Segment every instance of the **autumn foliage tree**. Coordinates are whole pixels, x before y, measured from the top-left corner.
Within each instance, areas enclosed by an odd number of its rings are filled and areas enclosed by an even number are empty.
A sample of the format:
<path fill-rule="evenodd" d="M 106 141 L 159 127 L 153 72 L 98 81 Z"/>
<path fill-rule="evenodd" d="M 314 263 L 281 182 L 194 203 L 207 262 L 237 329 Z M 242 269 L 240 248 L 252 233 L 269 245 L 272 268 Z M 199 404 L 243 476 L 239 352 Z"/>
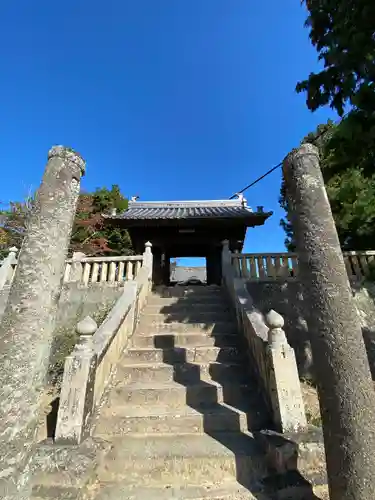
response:
<path fill-rule="evenodd" d="M 69 250 L 70 254 L 79 251 L 89 256 L 122 255 L 132 255 L 132 247 L 129 235 L 126 230 L 106 225 L 102 214 L 108 214 L 115 208 L 119 213 L 128 207 L 128 201 L 121 193 L 118 185 L 113 185 L 111 189 L 99 188 L 91 193 L 81 193 L 79 197 Z M 0 245 L 3 255 L 7 253 L 8 249 L 12 246 L 20 247 L 27 228 L 27 219 L 33 203 L 32 197 L 23 202 L 11 202 L 5 210 L 0 211 Z"/>

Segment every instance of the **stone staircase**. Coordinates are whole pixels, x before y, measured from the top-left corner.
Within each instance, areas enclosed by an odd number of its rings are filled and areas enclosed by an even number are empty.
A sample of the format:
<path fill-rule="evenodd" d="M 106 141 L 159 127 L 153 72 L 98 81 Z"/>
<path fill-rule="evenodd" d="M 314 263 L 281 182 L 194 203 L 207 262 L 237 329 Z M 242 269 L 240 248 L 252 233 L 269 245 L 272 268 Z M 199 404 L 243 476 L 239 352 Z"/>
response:
<path fill-rule="evenodd" d="M 328 500 L 326 484 L 320 473 L 321 457 L 315 450 L 315 438 L 301 444 L 298 460 L 298 472 L 295 467 L 279 473 L 270 466 L 264 444 L 254 437 L 255 431 L 273 428 L 245 356 L 246 346 L 236 330 L 236 324 L 223 290 L 218 287 L 175 287 L 156 290 L 149 298 L 129 348 L 124 353 L 101 405 L 93 420 L 92 435 L 77 446 L 47 443 L 39 445 L 34 461 L 33 500 L 268 500 Z M 273 451 L 278 463 L 291 458 L 288 439 L 281 439 L 288 455 L 283 457 L 277 443 Z M 314 489 L 305 478 L 315 484 Z"/>
<path fill-rule="evenodd" d="M 91 496 L 97 500 L 190 499 L 230 500 L 263 499 L 261 479 L 268 474 L 260 451 L 251 431 L 269 427 L 268 415 L 264 408 L 256 385 L 247 368 L 242 342 L 236 333 L 236 327 L 225 296 L 219 287 L 175 287 L 160 290 L 151 296 L 133 338 L 132 346 L 124 355 L 118 367 L 114 382 L 94 423 L 93 438 L 108 443 L 109 449 L 97 468 L 97 483 Z"/>

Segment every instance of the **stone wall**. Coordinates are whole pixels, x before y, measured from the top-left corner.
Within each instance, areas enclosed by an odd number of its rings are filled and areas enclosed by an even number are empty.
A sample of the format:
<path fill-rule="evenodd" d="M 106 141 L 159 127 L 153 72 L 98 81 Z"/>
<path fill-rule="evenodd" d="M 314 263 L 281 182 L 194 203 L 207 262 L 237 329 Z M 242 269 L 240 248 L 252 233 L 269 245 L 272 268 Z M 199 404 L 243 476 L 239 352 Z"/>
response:
<path fill-rule="evenodd" d="M 89 283 L 87 287 L 77 283 L 63 284 L 59 301 L 50 359 L 49 364 L 49 381 L 53 386 L 60 385 L 66 357 L 71 353 L 78 338 L 76 330 L 77 323 L 87 316 L 92 316 L 99 325 L 122 294 L 123 288 L 116 284 L 109 285 L 108 283 Z"/>
<path fill-rule="evenodd" d="M 257 309 L 265 315 L 272 308 L 285 318 L 285 330 L 289 343 L 295 350 L 300 377 L 314 378 L 312 357 L 309 339 L 309 333 L 306 320 L 310 311 L 308 305 L 304 300 L 302 287 L 301 283 L 295 280 L 280 282 L 247 282 L 247 288 Z M 361 321 L 363 333 L 373 377 L 375 380 L 375 284 L 365 284 L 360 287 L 353 288 L 354 299 Z"/>
<path fill-rule="evenodd" d="M 86 315 L 92 315 L 97 311 L 97 307 L 106 307 L 109 303 L 111 304 L 118 298 L 121 293 L 119 287 L 121 283 L 109 283 L 105 282 L 91 283 L 85 285 L 75 282 L 63 284 L 58 305 L 58 311 L 56 321 L 56 328 L 65 325 L 70 325 L 78 315 L 83 317 Z M 6 285 L 0 292 L 0 319 L 3 314 L 9 295 L 10 286 Z"/>
<path fill-rule="evenodd" d="M 122 293 L 122 288 L 118 285 L 110 285 L 106 283 L 90 283 L 87 287 L 76 283 L 63 284 L 59 301 L 56 323 L 56 329 L 63 327 L 75 327 L 78 321 L 88 315 L 93 316 L 100 314 L 114 303 Z"/>
<path fill-rule="evenodd" d="M 0 320 L 3 314 L 8 300 L 10 288 L 9 286 L 4 286 L 0 291 Z"/>

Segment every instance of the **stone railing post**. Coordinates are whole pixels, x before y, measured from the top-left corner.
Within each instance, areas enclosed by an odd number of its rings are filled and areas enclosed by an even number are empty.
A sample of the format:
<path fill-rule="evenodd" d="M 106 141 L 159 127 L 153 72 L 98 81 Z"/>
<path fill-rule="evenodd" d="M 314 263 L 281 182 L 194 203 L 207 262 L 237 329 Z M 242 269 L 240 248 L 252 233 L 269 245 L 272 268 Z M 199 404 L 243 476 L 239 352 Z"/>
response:
<path fill-rule="evenodd" d="M 150 280 L 152 279 L 153 267 L 153 260 L 152 247 L 152 243 L 148 241 L 145 245 L 145 250 L 143 254 L 143 265 L 148 268 L 149 272 L 148 276 Z"/>
<path fill-rule="evenodd" d="M 0 497 L 3 500 L 27 500 L 31 494 L 31 477 L 30 464 L 33 453 L 41 398 L 45 383 L 59 297 L 67 253 L 80 187 L 80 181 L 85 169 L 85 162 L 78 154 L 67 148 L 57 145 L 49 151 L 47 164 L 41 184 L 37 192 L 34 206 L 28 222 L 27 230 L 20 253 L 16 270 L 9 296 L 0 327 L 0 377 L 2 389 L 0 396 Z"/>
<path fill-rule="evenodd" d="M 271 378 L 272 390 L 270 394 L 274 417 L 275 422 L 281 432 L 294 432 L 306 429 L 307 423 L 298 372 L 294 349 L 289 346 L 284 330 L 284 318 L 272 309 L 266 316 L 266 324 L 269 329 L 268 336 L 268 354 L 271 371 Z"/>
<path fill-rule="evenodd" d="M 64 373 L 61 390 L 55 437 L 55 443 L 80 444 L 85 437 L 88 431 L 88 421 L 93 409 L 94 393 L 95 372 L 97 364 L 97 357 L 93 347 L 92 337 L 97 330 L 98 326 L 89 315 L 77 324 L 76 330 L 80 337 L 71 355 L 66 358 L 64 369 Z"/>
<path fill-rule="evenodd" d="M 81 260 L 87 256 L 82 252 L 74 252 L 72 256 L 72 260 L 69 278 L 69 282 L 79 282 L 82 280 L 83 272 L 83 266 Z"/>
<path fill-rule="evenodd" d="M 287 195 L 291 208 L 291 218 L 299 259 L 299 275 L 305 289 L 305 297 L 310 309 L 307 319 L 309 331 L 316 332 L 311 338 L 311 342 L 321 408 L 327 463 L 328 480 L 331 500 L 373 500 L 375 488 L 375 395 L 358 315 L 354 303 L 335 225 L 320 168 L 318 148 L 310 144 L 305 144 L 290 153 L 284 161 L 283 168 Z"/>
<path fill-rule="evenodd" d="M 9 249 L 9 253 L 8 255 L 4 260 L 0 268 L 0 289 L 1 291 L 6 284 L 10 279 L 11 279 L 13 271 L 12 265 L 16 264 L 17 262 L 16 256 L 18 251 L 17 247 L 13 247 Z"/>

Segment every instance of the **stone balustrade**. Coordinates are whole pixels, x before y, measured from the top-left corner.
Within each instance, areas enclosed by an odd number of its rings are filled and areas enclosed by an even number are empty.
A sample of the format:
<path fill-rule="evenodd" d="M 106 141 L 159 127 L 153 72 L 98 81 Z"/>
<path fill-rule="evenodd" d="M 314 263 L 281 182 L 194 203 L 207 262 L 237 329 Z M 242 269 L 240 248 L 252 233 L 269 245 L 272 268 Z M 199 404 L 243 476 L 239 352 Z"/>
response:
<path fill-rule="evenodd" d="M 72 259 L 67 259 L 64 276 L 64 283 L 75 282 L 79 282 L 86 287 L 90 283 L 119 283 L 134 280 L 137 276 L 142 266 L 143 259 L 143 255 L 133 256 L 103 257 L 87 257 L 82 254 L 78 254 L 78 259 L 74 254 Z"/>
<path fill-rule="evenodd" d="M 143 258 L 145 265 L 141 267 L 135 278 L 124 283 L 123 292 L 99 328 L 91 318 L 87 317 L 77 325 L 77 333 L 81 336 L 71 355 L 66 358 L 56 427 L 55 441 L 59 443 L 80 444 L 89 432 L 90 418 L 94 410 L 99 404 L 117 363 L 135 329 L 136 324 L 151 288 L 151 279 L 152 261 L 151 244 L 147 243 Z M 127 262 L 137 262 L 137 260 L 131 260 Z M 118 260 L 113 262 L 125 262 Z"/>
<path fill-rule="evenodd" d="M 307 428 L 307 423 L 294 350 L 289 346 L 283 329 L 284 323 L 282 316 L 271 310 L 266 318 L 255 307 L 246 286 L 247 278 L 236 277 L 233 265 L 233 254 L 229 251 L 228 242 L 224 242 L 222 258 L 223 284 L 226 288 L 236 313 L 238 328 L 247 341 L 249 362 L 256 374 L 265 401 L 269 409 L 276 427 L 280 432 L 295 432 Z"/>
<path fill-rule="evenodd" d="M 143 255 L 131 256 L 101 257 L 87 257 L 85 254 L 77 252 L 71 258 L 66 260 L 63 282 L 68 283 L 77 282 L 83 286 L 87 286 L 92 283 L 98 283 L 117 284 L 133 280 L 136 278 L 143 264 Z M 17 259 L 16 255 L 19 249 L 11 248 L 8 255 L 1 264 L 0 269 L 0 290 L 7 286 L 11 285 L 17 264 Z"/>
<path fill-rule="evenodd" d="M 295 253 L 266 253 L 262 254 L 250 253 L 239 254 L 238 252 L 231 255 L 231 260 L 234 270 L 235 276 L 250 281 L 294 280 L 298 278 L 299 265 L 298 262 L 298 255 Z M 350 281 L 362 281 L 370 275 L 371 263 L 375 257 L 375 251 L 347 251 L 343 253 L 347 273 Z"/>
<path fill-rule="evenodd" d="M 118 283 L 135 279 L 142 265 L 143 256 L 88 257 L 84 254 L 76 253 L 71 259 L 67 259 L 63 283 L 78 282 L 85 286 L 91 283 Z M 298 255 L 294 253 L 265 253 L 261 254 L 253 253 L 233 253 L 231 257 L 236 277 L 252 281 L 293 280 L 298 279 Z M 370 275 L 371 262 L 375 259 L 375 251 L 347 251 L 343 253 L 348 276 L 351 281 L 361 281 Z M 5 286 L 11 284 L 17 263 L 16 255 L 18 250 L 12 247 L 0 267 L 0 290 Z"/>

